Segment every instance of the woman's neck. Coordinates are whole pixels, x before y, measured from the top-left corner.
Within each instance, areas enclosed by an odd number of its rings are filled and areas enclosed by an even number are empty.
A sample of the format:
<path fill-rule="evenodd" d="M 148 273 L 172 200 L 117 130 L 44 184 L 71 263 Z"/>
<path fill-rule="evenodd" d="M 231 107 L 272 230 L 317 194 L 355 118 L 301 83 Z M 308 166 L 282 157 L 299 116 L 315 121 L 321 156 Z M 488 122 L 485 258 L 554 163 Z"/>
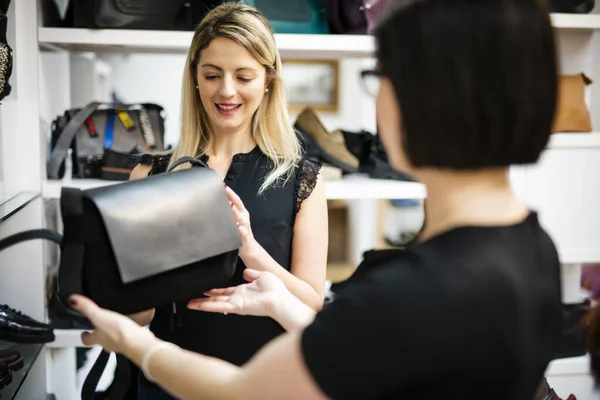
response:
<path fill-rule="evenodd" d="M 250 152 L 256 145 L 248 128 L 244 128 L 237 131 L 215 132 L 211 146 L 207 149 L 207 153 L 211 158 L 218 159 L 225 159 L 229 160 L 236 154 Z"/>
<path fill-rule="evenodd" d="M 514 224 L 522 221 L 529 213 L 528 209 L 512 190 L 508 175 L 508 169 L 503 168 L 476 172 L 463 172 L 431 170 L 418 172 L 419 178 L 427 187 L 427 199 L 425 203 L 426 224 L 419 238 L 421 241 L 453 228 L 461 226 L 500 226 Z"/>

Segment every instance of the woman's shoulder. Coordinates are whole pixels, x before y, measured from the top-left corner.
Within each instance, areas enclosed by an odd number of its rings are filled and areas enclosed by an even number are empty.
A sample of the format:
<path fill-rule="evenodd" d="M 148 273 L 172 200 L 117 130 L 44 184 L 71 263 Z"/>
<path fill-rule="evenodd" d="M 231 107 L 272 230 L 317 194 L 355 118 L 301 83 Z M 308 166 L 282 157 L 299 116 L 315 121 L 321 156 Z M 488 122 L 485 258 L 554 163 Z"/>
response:
<path fill-rule="evenodd" d="M 153 175 L 166 172 L 169 163 L 171 158 L 172 152 L 167 153 L 149 154 L 144 154 L 140 156 L 139 160 L 139 164 L 151 167 L 148 175 Z"/>

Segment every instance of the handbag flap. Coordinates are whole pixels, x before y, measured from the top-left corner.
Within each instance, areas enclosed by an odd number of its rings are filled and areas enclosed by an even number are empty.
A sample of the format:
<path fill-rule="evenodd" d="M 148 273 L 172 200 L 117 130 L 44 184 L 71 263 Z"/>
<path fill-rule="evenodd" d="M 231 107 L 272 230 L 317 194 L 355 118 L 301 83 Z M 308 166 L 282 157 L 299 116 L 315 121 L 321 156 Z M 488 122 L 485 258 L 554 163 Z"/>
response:
<path fill-rule="evenodd" d="M 216 172 L 208 168 L 190 168 L 183 170 L 85 191 L 84 195 L 94 203 L 103 219 L 123 283 L 129 283 L 172 270 L 225 253 L 239 249 L 242 243 L 238 228 L 222 181 Z"/>

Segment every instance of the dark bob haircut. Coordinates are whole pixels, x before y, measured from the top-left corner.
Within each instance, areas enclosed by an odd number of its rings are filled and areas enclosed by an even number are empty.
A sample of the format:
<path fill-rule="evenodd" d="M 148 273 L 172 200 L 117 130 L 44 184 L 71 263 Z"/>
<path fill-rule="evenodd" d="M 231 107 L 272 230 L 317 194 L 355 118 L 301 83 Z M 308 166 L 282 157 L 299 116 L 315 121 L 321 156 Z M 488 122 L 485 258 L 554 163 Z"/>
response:
<path fill-rule="evenodd" d="M 381 20 L 375 33 L 380 73 L 391 81 L 400 106 L 404 149 L 413 166 L 466 170 L 535 163 L 548 141 L 555 113 L 557 90 L 557 66 L 555 44 L 549 13 L 539 0 L 398 0 L 393 8 Z"/>

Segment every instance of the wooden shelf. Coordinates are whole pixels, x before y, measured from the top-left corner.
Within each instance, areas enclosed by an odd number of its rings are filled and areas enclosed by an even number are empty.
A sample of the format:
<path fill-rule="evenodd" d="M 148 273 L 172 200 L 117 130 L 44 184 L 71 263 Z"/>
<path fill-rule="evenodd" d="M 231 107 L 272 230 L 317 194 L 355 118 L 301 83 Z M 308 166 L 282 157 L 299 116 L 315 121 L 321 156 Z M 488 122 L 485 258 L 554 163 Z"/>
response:
<path fill-rule="evenodd" d="M 329 199 L 421 199 L 425 198 L 426 191 L 423 185 L 419 183 L 388 180 L 378 180 L 369 178 L 361 175 L 349 176 L 337 181 L 326 182 L 325 187 L 326 197 Z M 62 186 L 69 187 L 75 187 L 83 190 L 115 184 L 123 183 L 121 182 L 89 179 L 81 180 L 74 179 L 66 182 L 48 180 L 43 183 L 42 196 L 47 199 L 59 199 Z"/>

